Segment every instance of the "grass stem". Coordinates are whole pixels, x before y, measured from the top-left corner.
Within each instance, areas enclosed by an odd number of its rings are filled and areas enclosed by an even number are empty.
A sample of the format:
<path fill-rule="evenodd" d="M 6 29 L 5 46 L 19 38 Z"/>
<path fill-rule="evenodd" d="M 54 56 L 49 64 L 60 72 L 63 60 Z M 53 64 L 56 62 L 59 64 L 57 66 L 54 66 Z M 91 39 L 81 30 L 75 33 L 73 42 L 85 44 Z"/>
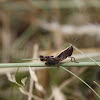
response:
<path fill-rule="evenodd" d="M 39 63 L 1 63 L 0 66 L 2 68 L 6 67 L 4 68 L 11 67 L 29 67 L 27 66 L 34 67 L 58 67 L 56 65 L 50 66 L 46 66 L 45 63 L 41 62 Z M 61 65 L 59 66 L 68 67 L 81 67 L 94 66 L 100 66 L 98 65 L 94 62 L 81 62 L 77 63 L 73 62 L 63 62 L 59 64 Z M 97 63 L 100 64 L 100 62 Z"/>

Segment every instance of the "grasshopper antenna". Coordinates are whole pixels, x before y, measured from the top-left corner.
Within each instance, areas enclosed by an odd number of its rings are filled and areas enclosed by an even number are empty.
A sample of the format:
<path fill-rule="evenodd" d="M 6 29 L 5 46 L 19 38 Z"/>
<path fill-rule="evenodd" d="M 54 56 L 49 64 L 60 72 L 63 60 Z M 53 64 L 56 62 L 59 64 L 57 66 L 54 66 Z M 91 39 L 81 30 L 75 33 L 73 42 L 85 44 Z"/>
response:
<path fill-rule="evenodd" d="M 72 46 L 76 44 L 79 40 L 79 37 L 76 41 L 76 38 L 74 36 Z"/>

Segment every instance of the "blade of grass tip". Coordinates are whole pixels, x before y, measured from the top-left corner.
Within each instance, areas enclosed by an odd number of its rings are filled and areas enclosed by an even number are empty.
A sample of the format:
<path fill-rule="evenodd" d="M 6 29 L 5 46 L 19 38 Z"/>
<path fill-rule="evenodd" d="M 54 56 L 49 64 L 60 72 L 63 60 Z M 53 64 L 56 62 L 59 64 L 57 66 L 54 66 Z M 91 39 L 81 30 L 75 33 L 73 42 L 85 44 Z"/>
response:
<path fill-rule="evenodd" d="M 73 46 L 75 49 L 81 53 L 86 56 L 94 62 L 99 66 L 100 66 L 100 64 L 97 62 L 92 58 L 86 54 L 84 53 L 80 50 L 74 46 Z"/>
<path fill-rule="evenodd" d="M 93 81 L 96 85 L 100 87 L 100 86 L 97 82 Z"/>
<path fill-rule="evenodd" d="M 59 67 L 61 68 L 73 75 L 86 85 L 86 86 L 92 90 L 90 91 L 93 91 L 100 99 L 100 96 L 98 95 L 94 89 L 92 89 L 93 88 L 89 86 L 88 83 L 87 83 L 84 81 L 79 77 L 67 69 L 61 66 Z"/>
<path fill-rule="evenodd" d="M 41 58 L 30 58 L 28 59 L 21 59 L 24 60 L 39 60 Z"/>

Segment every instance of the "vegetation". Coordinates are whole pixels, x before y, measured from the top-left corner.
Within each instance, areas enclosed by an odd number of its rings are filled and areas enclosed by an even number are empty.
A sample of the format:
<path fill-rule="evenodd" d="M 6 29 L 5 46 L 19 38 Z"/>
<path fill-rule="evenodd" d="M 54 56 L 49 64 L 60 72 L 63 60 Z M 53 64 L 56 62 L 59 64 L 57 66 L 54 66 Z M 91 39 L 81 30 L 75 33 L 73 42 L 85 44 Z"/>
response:
<path fill-rule="evenodd" d="M 0 71 L 0 100 L 41 100 L 82 100 L 99 100 L 100 89 L 99 88 L 100 78 L 99 80 L 100 73 L 100 69 L 96 66 L 100 66 L 100 24 L 99 26 L 100 20 L 100 0 L 90 0 L 92 1 L 84 0 L 1 0 L 0 3 L 0 63 L 0 67 L 2 67 Z M 37 58 L 39 58 L 39 55 L 56 55 L 62 50 L 69 46 L 69 43 L 73 44 L 73 38 L 79 39 L 76 45 L 75 43 L 73 55 L 79 63 L 70 62 L 70 59 L 68 58 L 62 62 L 60 68 L 56 68 L 56 66 L 50 66 L 52 67 L 47 66 Z M 83 79 L 83 80 L 90 85 L 88 87 L 75 77 L 76 75 Z M 75 73 L 71 75 L 65 71 Z M 97 91 L 96 95 L 92 92 L 93 91 Z M 34 58 L 29 61 L 24 59 L 29 59 Z M 94 89 L 93 90 L 91 92 L 90 88 Z M 66 67 L 67 69 L 63 68 Z"/>

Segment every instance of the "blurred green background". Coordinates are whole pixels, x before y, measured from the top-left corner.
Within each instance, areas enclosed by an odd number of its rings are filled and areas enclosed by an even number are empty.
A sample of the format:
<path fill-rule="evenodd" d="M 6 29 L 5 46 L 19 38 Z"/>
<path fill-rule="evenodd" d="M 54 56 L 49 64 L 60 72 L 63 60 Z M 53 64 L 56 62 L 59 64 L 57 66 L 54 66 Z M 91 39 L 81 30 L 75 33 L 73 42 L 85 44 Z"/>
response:
<path fill-rule="evenodd" d="M 19 62 L 22 63 L 22 59 L 29 58 L 37 58 L 41 55 L 56 55 L 62 50 L 69 46 L 69 43 L 73 43 L 73 38 L 79 39 L 75 46 L 91 57 L 95 59 L 96 61 L 100 61 L 100 0 L 0 0 L 0 62 L 3 63 Z M 62 89 L 58 94 L 55 91 L 55 87 L 59 87 L 59 86 L 73 77 L 73 76 L 66 72 L 61 69 L 52 68 L 50 69 L 34 68 L 35 71 L 41 85 L 46 89 L 47 93 L 45 95 L 35 89 L 35 86 L 30 87 L 33 89 L 33 94 L 47 100 L 52 93 L 55 92 L 54 98 L 49 100 L 62 100 L 56 99 L 56 95 L 60 95 L 60 98 L 63 100 L 99 100 L 85 85 L 78 80 L 74 81 L 74 80 L 69 84 Z M 8 72 L 12 74 L 16 73 L 17 69 L 13 68 L 0 68 L 0 100 L 34 100 L 30 99 L 19 91 L 17 86 L 9 81 L 6 75 Z M 82 70 L 84 70 L 84 74 L 83 71 L 80 76 L 87 82 L 100 94 L 99 87 L 93 83 L 94 80 L 100 83 L 100 79 L 99 77 L 100 73 L 100 69 L 94 66 L 95 67 L 90 67 L 85 69 L 81 68 L 74 67 L 69 69 L 76 74 Z M 31 80 L 29 73 L 28 68 L 20 68 L 16 75 L 16 79 L 20 84 L 23 77 L 28 77 L 26 84 L 26 90 L 29 91 Z M 78 51 L 74 50 L 73 56 L 79 61 L 91 61 L 91 60 L 78 52 Z M 64 97 L 63 99 L 62 94 Z M 35 61 L 38 62 L 40 61 Z"/>

